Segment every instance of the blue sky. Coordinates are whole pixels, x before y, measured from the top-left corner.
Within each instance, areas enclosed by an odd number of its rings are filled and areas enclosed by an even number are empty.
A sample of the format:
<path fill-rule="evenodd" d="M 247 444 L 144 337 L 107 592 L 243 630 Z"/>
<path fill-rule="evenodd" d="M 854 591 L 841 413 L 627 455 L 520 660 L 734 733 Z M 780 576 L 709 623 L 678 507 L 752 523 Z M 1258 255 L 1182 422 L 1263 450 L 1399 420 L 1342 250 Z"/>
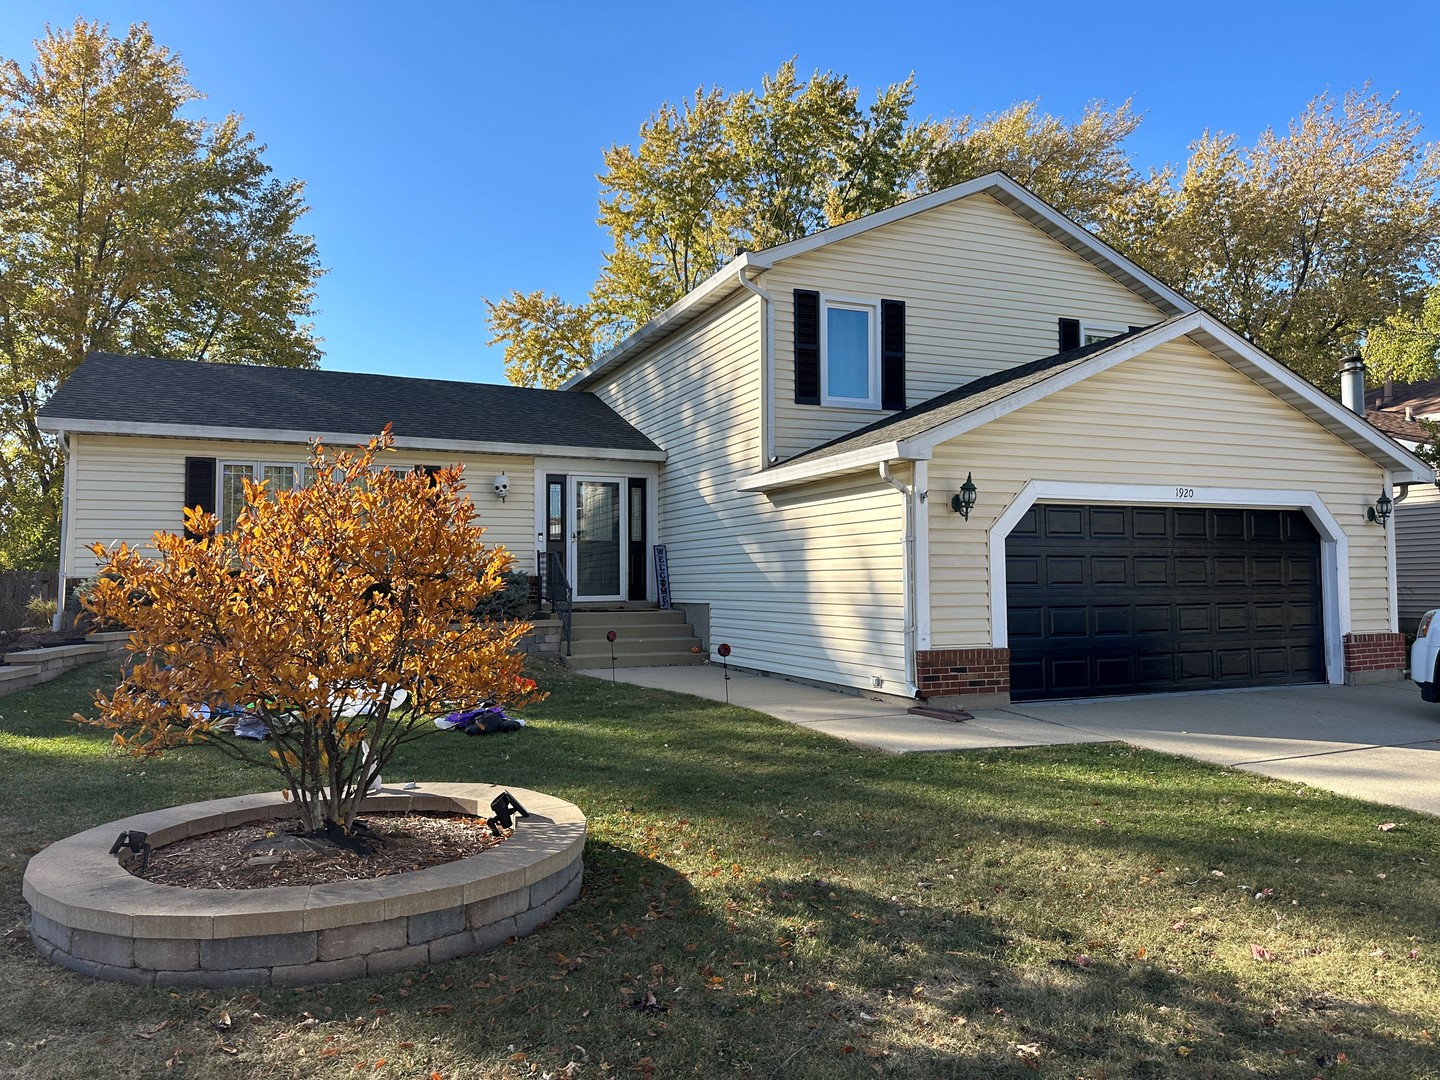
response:
<path fill-rule="evenodd" d="M 263 143 L 276 174 L 304 179 L 312 211 L 305 220 L 329 272 L 319 286 L 317 321 L 327 368 L 503 382 L 500 349 L 487 347 L 482 297 L 539 287 L 581 300 L 598 271 L 606 239 L 594 222 L 602 148 L 631 140 L 652 110 L 703 85 L 746 90 L 792 55 L 804 74 L 818 68 L 847 74 L 864 95 L 915 72 L 919 115 L 984 114 L 1036 96 L 1048 112 L 1075 117 L 1089 100 L 1132 101 L 1147 118 L 1128 145 L 1140 166 L 1183 160 L 1188 142 L 1206 129 L 1235 132 L 1247 143 L 1267 126 L 1282 127 L 1322 89 L 1338 93 L 1366 82 L 1422 117 L 1440 140 L 1440 4 L 1407 0 L 1385 5 L 1272 2 L 943 4 L 575 4 L 250 0 L 226 2 L 100 0 L 80 6 L 12 0 L 0 6 L 0 55 L 27 63 L 46 23 L 68 26 L 77 16 L 109 22 L 116 32 L 141 19 L 186 63 L 207 117 L 238 111 Z"/>

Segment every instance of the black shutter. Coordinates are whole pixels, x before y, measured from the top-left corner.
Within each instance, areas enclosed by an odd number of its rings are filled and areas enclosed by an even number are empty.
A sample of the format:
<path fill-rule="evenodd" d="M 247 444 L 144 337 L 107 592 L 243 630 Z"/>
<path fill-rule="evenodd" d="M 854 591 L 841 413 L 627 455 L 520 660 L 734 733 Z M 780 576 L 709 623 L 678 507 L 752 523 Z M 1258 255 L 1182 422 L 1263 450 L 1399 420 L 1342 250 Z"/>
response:
<path fill-rule="evenodd" d="M 818 291 L 796 289 L 794 295 L 794 403 L 816 405 L 820 404 L 820 305 Z"/>
<path fill-rule="evenodd" d="M 882 408 L 888 410 L 903 410 L 906 406 L 906 339 L 905 302 L 893 300 L 882 300 L 880 313 L 881 325 L 881 388 Z"/>
<path fill-rule="evenodd" d="M 215 500 L 217 461 L 213 458 L 186 457 L 185 462 L 185 485 L 184 508 L 198 507 L 205 512 L 214 513 L 216 509 Z M 198 539 L 197 535 L 192 533 L 187 529 L 185 534 L 188 539 Z"/>
<path fill-rule="evenodd" d="M 1078 348 L 1080 344 L 1080 323 L 1078 319 L 1064 318 L 1059 318 L 1059 331 L 1058 352 L 1064 352 Z"/>
<path fill-rule="evenodd" d="M 424 465 L 420 466 L 416 466 L 417 471 L 422 471 L 427 478 L 429 487 L 433 487 L 437 485 L 436 476 L 443 468 L 443 466 L 437 465 Z"/>

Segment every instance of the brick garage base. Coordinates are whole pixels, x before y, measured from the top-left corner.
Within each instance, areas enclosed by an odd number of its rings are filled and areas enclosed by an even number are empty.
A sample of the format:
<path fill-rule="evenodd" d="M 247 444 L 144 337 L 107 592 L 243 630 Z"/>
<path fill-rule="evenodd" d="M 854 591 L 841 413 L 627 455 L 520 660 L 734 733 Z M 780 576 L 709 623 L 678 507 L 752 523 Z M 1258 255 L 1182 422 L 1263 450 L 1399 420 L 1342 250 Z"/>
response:
<path fill-rule="evenodd" d="M 1348 685 L 1392 681 L 1403 678 L 1407 666 L 1406 643 L 1403 633 L 1351 633 L 1344 636 L 1345 680 Z"/>
<path fill-rule="evenodd" d="M 919 696 L 933 705 L 985 707 L 1009 703 L 1010 685 L 1010 654 L 1008 648 L 985 648 L 922 650 L 916 652 L 916 679 Z"/>

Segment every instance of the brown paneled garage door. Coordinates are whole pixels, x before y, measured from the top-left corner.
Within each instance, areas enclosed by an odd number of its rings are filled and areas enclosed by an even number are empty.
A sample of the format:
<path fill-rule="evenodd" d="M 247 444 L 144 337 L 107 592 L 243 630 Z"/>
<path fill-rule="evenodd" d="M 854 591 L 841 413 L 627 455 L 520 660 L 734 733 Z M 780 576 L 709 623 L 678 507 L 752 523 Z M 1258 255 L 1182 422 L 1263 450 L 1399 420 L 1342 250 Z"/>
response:
<path fill-rule="evenodd" d="M 1007 595 L 1012 692 L 1014 700 L 1159 692 L 1323 681 L 1324 670 L 1318 535 L 1303 513 L 1291 510 L 1096 506 L 1036 504 L 1006 539 Z"/>

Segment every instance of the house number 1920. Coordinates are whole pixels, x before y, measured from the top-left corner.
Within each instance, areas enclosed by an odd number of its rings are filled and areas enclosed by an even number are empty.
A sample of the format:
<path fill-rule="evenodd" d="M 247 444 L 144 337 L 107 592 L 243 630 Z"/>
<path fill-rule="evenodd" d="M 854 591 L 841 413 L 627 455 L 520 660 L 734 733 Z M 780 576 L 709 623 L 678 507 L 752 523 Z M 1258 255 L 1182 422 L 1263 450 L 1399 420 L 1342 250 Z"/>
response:
<path fill-rule="evenodd" d="M 1175 489 L 1176 498 L 1181 499 L 1193 499 L 1195 493 L 1193 488 L 1187 487 L 1177 487 Z"/>

